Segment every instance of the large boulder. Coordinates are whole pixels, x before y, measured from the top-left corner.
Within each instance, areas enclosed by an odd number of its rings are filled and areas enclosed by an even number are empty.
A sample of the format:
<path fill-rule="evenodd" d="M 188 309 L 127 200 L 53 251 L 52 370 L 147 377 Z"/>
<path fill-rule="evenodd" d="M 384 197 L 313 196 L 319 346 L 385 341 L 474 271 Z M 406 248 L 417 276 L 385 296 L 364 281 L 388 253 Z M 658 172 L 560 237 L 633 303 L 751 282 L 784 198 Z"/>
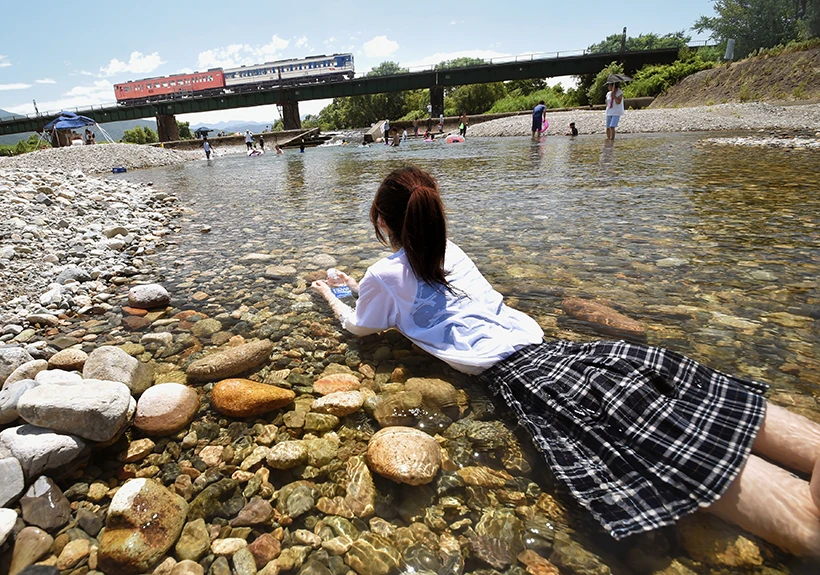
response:
<path fill-rule="evenodd" d="M 46 471 L 60 468 L 69 464 L 79 457 L 83 452 L 86 446 L 85 442 L 77 436 L 57 433 L 53 431 L 32 425 L 27 424 L 0 431 L 0 452 L 6 451 L 19 460 L 26 477 L 30 479 Z"/>
<path fill-rule="evenodd" d="M 0 347 L 0 382 L 5 382 L 8 377 L 20 366 L 35 359 L 22 347 L 7 346 L 9 347 Z"/>
<path fill-rule="evenodd" d="M 83 369 L 83 378 L 123 382 L 134 395 L 139 395 L 151 386 L 153 379 L 153 371 L 150 366 L 139 361 L 119 348 L 111 346 L 103 346 L 92 351 L 85 363 Z"/>
<path fill-rule="evenodd" d="M 164 383 L 153 386 L 144 392 L 137 403 L 136 415 L 134 425 L 148 435 L 161 436 L 174 433 L 187 426 L 196 414 L 200 405 L 198 393 L 192 388 L 178 383 Z"/>
<path fill-rule="evenodd" d="M 189 381 L 196 382 L 212 381 L 235 376 L 258 366 L 266 361 L 273 349 L 273 343 L 268 340 L 260 340 L 247 343 L 208 355 L 191 363 L 186 370 Z"/>
<path fill-rule="evenodd" d="M 10 503 L 14 503 L 22 493 L 25 488 L 25 479 L 22 468 L 19 461 L 14 457 L 0 458 L 0 477 L 2 477 L 2 481 L 0 481 L 0 507 L 6 507 Z"/>
<path fill-rule="evenodd" d="M 25 392 L 18 401 L 17 410 L 21 417 L 29 423 L 64 433 L 73 433 L 85 439 L 98 442 L 105 442 L 111 440 L 123 426 L 126 421 L 131 395 L 127 385 L 116 381 L 84 380 L 82 384 L 74 386 L 48 385 L 40 385 Z"/>
<path fill-rule="evenodd" d="M 149 571 L 154 565 L 176 542 L 185 523 L 188 505 L 183 498 L 173 493 L 154 480 L 148 479 L 132 479 L 124 483 L 113 497 L 107 513 L 105 529 L 100 539 L 98 554 L 98 568 L 107 574 L 132 575 Z"/>
<path fill-rule="evenodd" d="M 250 417 L 264 414 L 288 405 L 293 402 L 295 395 L 293 391 L 266 384 L 244 379 L 226 379 L 217 383 L 212 390 L 211 395 L 212 407 L 221 413 L 234 417 Z"/>

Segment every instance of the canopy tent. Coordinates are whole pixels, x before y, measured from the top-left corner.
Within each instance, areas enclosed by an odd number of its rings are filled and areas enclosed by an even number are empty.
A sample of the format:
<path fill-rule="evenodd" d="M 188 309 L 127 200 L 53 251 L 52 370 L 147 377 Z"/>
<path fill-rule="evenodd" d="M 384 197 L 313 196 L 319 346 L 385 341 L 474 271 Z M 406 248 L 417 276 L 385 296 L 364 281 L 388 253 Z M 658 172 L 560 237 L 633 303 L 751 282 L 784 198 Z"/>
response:
<path fill-rule="evenodd" d="M 59 116 L 44 126 L 44 132 L 51 132 L 54 137 L 57 130 L 72 130 L 88 126 L 95 126 L 109 142 L 113 143 L 113 140 L 107 132 L 94 120 L 85 116 L 79 115 L 73 112 L 66 111 L 62 111 Z"/>

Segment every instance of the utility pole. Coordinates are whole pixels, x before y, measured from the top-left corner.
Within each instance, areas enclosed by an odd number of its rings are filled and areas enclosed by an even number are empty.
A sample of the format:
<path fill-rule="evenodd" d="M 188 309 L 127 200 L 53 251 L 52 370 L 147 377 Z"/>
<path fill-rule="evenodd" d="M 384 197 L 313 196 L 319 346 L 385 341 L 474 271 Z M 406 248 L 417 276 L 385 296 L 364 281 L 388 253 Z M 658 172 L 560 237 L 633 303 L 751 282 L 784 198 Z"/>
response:
<path fill-rule="evenodd" d="M 39 111 L 37 107 L 36 100 L 33 99 L 33 103 L 36 115 L 38 116 L 40 115 Z"/>
<path fill-rule="evenodd" d="M 622 56 L 625 51 L 626 45 L 627 29 L 628 28 L 624 27 L 622 33 L 620 51 Z"/>

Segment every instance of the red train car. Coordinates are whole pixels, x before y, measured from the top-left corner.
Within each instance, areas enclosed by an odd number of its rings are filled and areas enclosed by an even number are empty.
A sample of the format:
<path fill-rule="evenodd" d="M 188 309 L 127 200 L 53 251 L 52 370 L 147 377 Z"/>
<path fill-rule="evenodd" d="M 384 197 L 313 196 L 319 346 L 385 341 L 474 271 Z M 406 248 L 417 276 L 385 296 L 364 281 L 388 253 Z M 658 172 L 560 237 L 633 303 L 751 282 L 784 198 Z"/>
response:
<path fill-rule="evenodd" d="M 182 98 L 196 94 L 199 95 L 214 90 L 220 93 L 225 85 L 223 70 L 220 68 L 188 74 L 182 74 L 131 81 L 114 85 L 115 95 L 119 104 L 133 104 Z"/>

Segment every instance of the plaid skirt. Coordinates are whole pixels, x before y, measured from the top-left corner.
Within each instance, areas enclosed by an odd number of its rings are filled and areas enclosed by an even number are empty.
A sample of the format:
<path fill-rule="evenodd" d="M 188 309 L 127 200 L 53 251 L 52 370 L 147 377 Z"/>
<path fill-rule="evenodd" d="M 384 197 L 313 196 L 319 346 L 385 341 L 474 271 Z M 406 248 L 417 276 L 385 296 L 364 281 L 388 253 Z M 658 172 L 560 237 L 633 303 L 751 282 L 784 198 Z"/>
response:
<path fill-rule="evenodd" d="M 717 501 L 744 466 L 765 413 L 764 393 L 768 385 L 727 376 L 670 350 L 622 342 L 576 343 L 557 340 L 525 347 L 479 375 L 492 392 L 510 406 L 545 456 L 554 474 L 615 539 L 669 525 L 683 516 Z"/>

